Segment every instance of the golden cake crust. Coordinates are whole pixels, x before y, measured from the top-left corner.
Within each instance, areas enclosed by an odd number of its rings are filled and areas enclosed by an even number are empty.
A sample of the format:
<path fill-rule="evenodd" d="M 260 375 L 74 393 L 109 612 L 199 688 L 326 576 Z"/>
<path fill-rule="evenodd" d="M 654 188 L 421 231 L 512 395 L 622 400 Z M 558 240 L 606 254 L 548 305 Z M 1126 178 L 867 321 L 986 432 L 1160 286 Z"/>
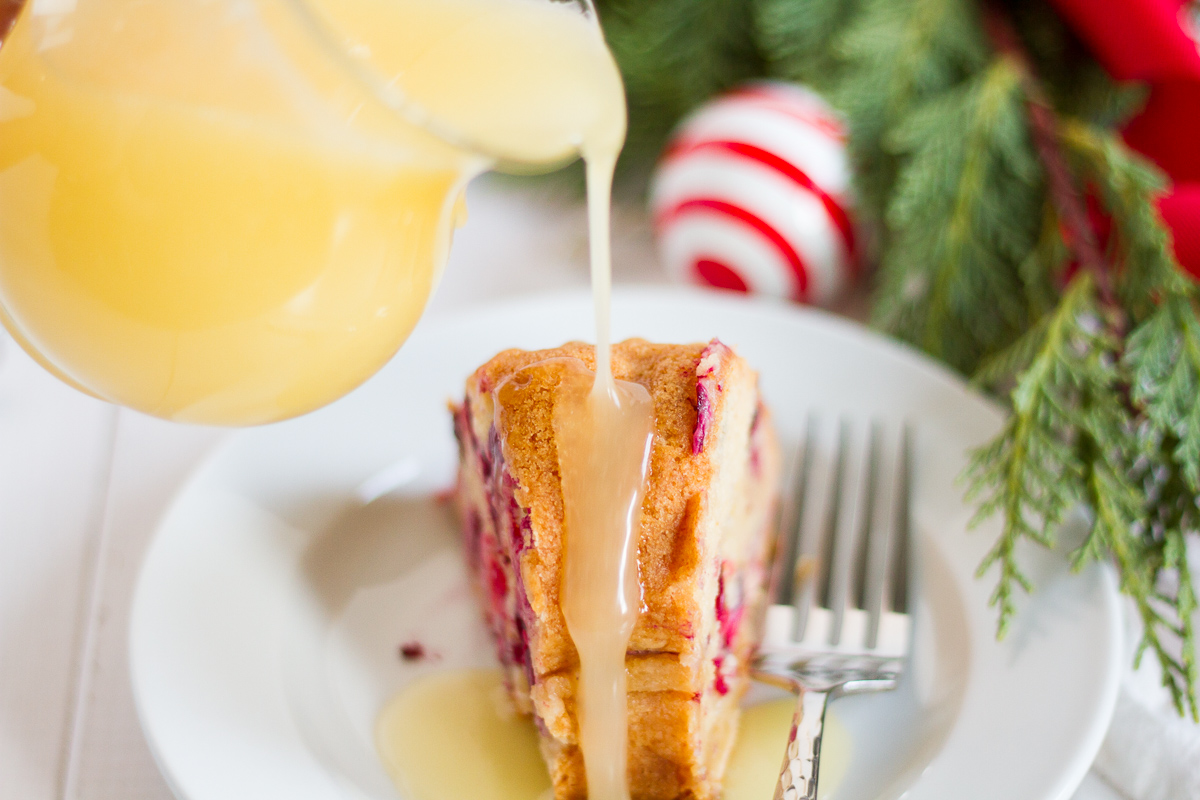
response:
<path fill-rule="evenodd" d="M 688 507 L 703 500 L 693 488 L 707 483 L 711 467 L 710 459 L 692 457 L 692 440 L 696 422 L 695 369 L 705 345 L 664 345 L 631 339 L 613 347 L 613 370 L 615 379 L 639 383 L 649 391 L 654 405 L 655 431 L 639 541 L 639 567 L 645 607 L 630 641 L 629 650 L 686 652 L 691 644 L 690 587 L 700 563 L 697 542 L 691 530 L 697 511 Z M 524 569 L 525 584 L 544 628 L 532 663 L 538 677 L 577 667 L 577 657 L 558 603 L 561 562 L 562 498 L 552 421 L 557 375 L 550 369 L 522 390 L 528 402 L 522 405 L 522 413 L 506 421 L 503 437 L 504 456 L 513 475 L 519 477 L 518 502 L 530 511 L 537 540 Z M 508 350 L 497 355 L 472 376 L 470 396 L 484 396 L 518 370 L 556 358 L 576 358 L 594 370 L 594 348 L 574 341 L 558 348 L 539 351 Z"/>
<path fill-rule="evenodd" d="M 768 535 L 779 457 L 767 414 L 758 403 L 756 377 L 743 360 L 721 344 L 664 345 L 635 339 L 613 346 L 614 377 L 644 385 L 653 401 L 656 422 L 637 550 L 644 606 L 631 638 L 627 659 L 630 721 L 630 783 L 635 800 L 715 797 L 736 724 L 736 706 L 746 684 L 746 662 L 756 638 L 753 606 L 761 605 Z M 503 351 L 470 377 L 459 427 L 497 463 L 482 470 L 503 469 L 510 477 L 515 519 L 508 535 L 529 539 L 513 548 L 513 578 L 528 605 L 528 619 L 519 626 L 527 642 L 524 669 L 509 669 L 516 705 L 537 715 L 557 800 L 586 796 L 581 756 L 577 746 L 574 701 L 578 659 L 559 606 L 563 513 L 553 426 L 554 402 L 565 359 L 577 359 L 594 369 L 594 348 L 575 342 L 544 351 Z M 723 564 L 750 561 L 756 575 L 742 588 L 738 613 L 747 617 L 728 642 L 714 637 L 724 590 Z M 493 391 L 523 369 L 519 409 L 496 408 Z M 464 478 L 459 493 L 466 505 L 486 490 Z M 738 486 L 720 491 L 723 469 Z M 728 453 L 736 451 L 742 462 L 727 466 Z M 753 530 L 727 535 L 739 523 Z"/>

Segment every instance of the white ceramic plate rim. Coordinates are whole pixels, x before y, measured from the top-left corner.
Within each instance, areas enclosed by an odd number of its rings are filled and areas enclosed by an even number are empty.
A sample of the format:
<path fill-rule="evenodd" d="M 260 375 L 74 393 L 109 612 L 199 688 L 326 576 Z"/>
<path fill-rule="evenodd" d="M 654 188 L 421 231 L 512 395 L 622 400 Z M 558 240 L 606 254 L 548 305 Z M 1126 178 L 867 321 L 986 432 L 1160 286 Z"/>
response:
<path fill-rule="evenodd" d="M 255 472 L 276 459 L 303 459 L 306 453 L 291 446 L 300 437 L 329 434 L 321 426 L 371 404 L 415 362 L 437 363 L 438 349 L 467 330 L 485 352 L 505 346 L 550 346 L 567 338 L 589 338 L 591 297 L 580 291 L 521 299 L 424 321 L 400 355 L 380 374 L 343 401 L 306 418 L 237 434 L 205 462 L 180 492 L 164 520 L 147 555 L 135 598 L 131 626 L 131 664 L 135 702 L 153 753 L 175 794 L 183 800 L 219 800 L 212 792 L 190 790 L 187 776 L 196 773 L 198 756 L 207 770 L 228 770 L 232 781 L 260 793 L 273 785 L 259 782 L 282 765 L 270 763 L 272 735 L 288 743 L 277 755 L 297 744 L 283 719 L 253 741 L 233 741 L 222 751 L 197 753 L 196 744 L 212 745 L 212 730 L 193 740 L 176 701 L 184 687 L 172 684 L 171 665 L 176 643 L 160 610 L 181 598 L 179 565 L 170 548 L 183 535 L 197 504 L 219 497 L 213 486 L 233 487 L 256 502 L 292 504 L 287 513 L 320 522 L 353 500 L 353 485 L 322 486 L 324 466 L 316 463 L 307 477 L 318 490 L 300 507 L 293 501 L 273 497 L 269 478 Z M 996 752 L 979 752 L 980 741 L 963 743 L 958 724 L 919 781 L 923 797 L 961 797 L 971 771 L 999 758 L 1014 771 L 1041 770 L 1033 795 L 1025 785 L 1020 796 L 1065 800 L 1079 783 L 1097 752 L 1114 707 L 1121 664 L 1121 634 L 1114 580 L 1106 569 L 1089 569 L 1081 575 L 1057 577 L 1055 602 L 1073 602 L 1086 594 L 1094 607 L 1084 612 L 1093 638 L 1087 651 L 1073 657 L 1089 696 L 1072 699 L 1071 735 L 1051 738 L 1030 727 L 1027 743 L 1011 735 L 996 742 Z M 655 330 L 717 330 L 731 319 L 744 336 L 756 326 L 766 331 L 798 331 L 832 347 L 831 359 L 843 351 L 887 367 L 951 401 L 938 415 L 967 414 L 972 444 L 984 439 L 1000 424 L 1002 410 L 967 389 L 957 377 L 921 355 L 850 322 L 819 311 L 692 290 L 619 289 L 614 298 L 614 327 L 618 338 L 633 330 L 650 338 L 668 338 Z M 972 676 L 991 663 L 991 679 L 1005 680 L 1003 659 L 1013 659 L 1012 644 L 996 644 L 991 636 L 994 619 L 985 602 L 991 583 L 963 576 L 959 583 L 972 636 Z M 1004 709 L 989 701 L 994 685 L 969 685 L 962 713 L 983 726 L 982 714 L 995 714 L 998 731 L 1006 719 L 1031 723 L 1048 698 L 1038 697 L 1034 685 L 1026 708 Z M 834 387 L 835 405 L 853 412 L 877 409 L 880 399 L 871 394 L 873 375 L 857 375 L 852 368 L 846 376 L 867 388 L 856 395 Z M 976 563 L 989 542 L 987 530 L 951 541 L 961 560 Z M 1054 572 L 1062 560 L 1037 550 L 1026 554 L 1038 570 Z M 1056 645 L 1033 629 L 1020 658 Z M 986 792 L 972 791 L 974 798 L 1018 796 L 994 784 Z M 370 453 L 376 471 L 390 456 Z M 884 393 L 904 388 L 886 382 L 873 388 Z M 957 474 L 962 463 L 950 463 L 941 478 Z M 770 396 L 773 377 L 764 373 L 764 391 Z M 504 326 L 522 330 L 510 343 Z M 304 798 L 340 796 L 315 790 Z M 471 367 L 465 365 L 454 379 L 460 382 Z M 528 320 L 554 319 L 546 327 Z M 446 433 L 413 432 L 419 438 Z M 679 338 L 697 338 L 706 334 L 684 333 Z M 490 323 L 497 335 L 482 335 Z M 276 450 L 264 456 L 264 442 Z"/>

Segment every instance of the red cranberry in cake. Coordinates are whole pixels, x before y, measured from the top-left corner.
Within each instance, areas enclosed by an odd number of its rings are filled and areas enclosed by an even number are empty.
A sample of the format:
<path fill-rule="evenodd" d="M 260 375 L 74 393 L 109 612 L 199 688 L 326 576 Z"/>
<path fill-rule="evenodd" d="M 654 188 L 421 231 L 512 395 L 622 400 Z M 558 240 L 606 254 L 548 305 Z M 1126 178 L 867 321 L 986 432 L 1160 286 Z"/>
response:
<path fill-rule="evenodd" d="M 720 796 L 722 777 L 737 728 L 738 704 L 748 684 L 748 660 L 758 639 L 781 458 L 769 415 L 759 400 L 756 373 L 724 344 L 662 345 L 631 339 L 612 348 L 614 377 L 646 386 L 654 402 L 655 430 L 637 548 L 643 608 L 627 651 L 629 730 L 629 784 L 633 800 L 709 800 Z M 574 342 L 552 351 L 505 351 L 481 367 L 467 382 L 465 401 L 453 411 L 461 458 L 457 496 L 469 561 L 515 706 L 536 720 L 557 800 L 576 800 L 586 797 L 585 773 L 577 739 L 575 700 L 578 659 L 559 606 L 564 516 L 552 416 L 565 359 L 578 359 L 594 369 L 593 347 Z M 511 379 L 521 386 L 498 405 L 495 389 Z"/>

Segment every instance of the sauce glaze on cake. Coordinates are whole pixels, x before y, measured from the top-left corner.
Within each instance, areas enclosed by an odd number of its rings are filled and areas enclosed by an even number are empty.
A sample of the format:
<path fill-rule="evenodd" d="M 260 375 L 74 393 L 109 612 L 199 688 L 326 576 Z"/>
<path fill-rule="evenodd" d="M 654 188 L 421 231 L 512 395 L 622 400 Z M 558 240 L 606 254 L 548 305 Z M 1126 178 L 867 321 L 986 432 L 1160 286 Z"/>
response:
<path fill-rule="evenodd" d="M 627 651 L 629 731 L 628 785 L 634 800 L 716 799 L 737 726 L 738 703 L 748 684 L 747 662 L 758 639 L 781 458 L 769 415 L 759 399 L 756 374 L 724 344 L 662 345 L 634 339 L 613 347 L 613 377 L 642 384 L 654 400 L 655 426 L 637 550 L 643 607 Z M 514 706 L 535 718 L 557 800 L 575 800 L 587 795 L 575 710 L 578 659 L 559 605 L 563 547 L 563 506 L 553 425 L 554 403 L 567 358 L 594 368 L 593 347 L 572 342 L 554 350 L 502 352 L 470 376 L 462 405 L 453 409 L 461 459 L 457 500 L 465 532 L 467 557 L 479 586 Z M 522 384 L 517 403 L 497 404 L 495 390 L 516 374 Z"/>

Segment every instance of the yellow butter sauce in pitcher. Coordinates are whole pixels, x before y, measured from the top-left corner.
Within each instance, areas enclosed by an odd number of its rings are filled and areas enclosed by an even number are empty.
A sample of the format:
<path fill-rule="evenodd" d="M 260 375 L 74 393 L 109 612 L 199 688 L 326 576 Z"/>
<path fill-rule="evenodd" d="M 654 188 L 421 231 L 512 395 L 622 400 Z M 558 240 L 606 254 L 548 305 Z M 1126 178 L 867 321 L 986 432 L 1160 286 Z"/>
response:
<path fill-rule="evenodd" d="M 166 3 L 131 0 L 29 0 L 0 48 L 0 319 L 33 356 L 62 378 L 105 399 L 178 421 L 249 425 L 298 415 L 340 397 L 375 372 L 403 344 L 424 307 L 446 255 L 465 182 L 494 163 L 555 165 L 590 146 L 617 150 L 625 129 L 620 79 L 595 23 L 565 4 L 541 0 L 178 0 Z"/>
<path fill-rule="evenodd" d="M 568 542 L 564 610 L 581 655 L 580 734 L 592 800 L 626 800 L 624 665 L 626 643 L 637 615 L 636 543 L 653 410 L 645 389 L 614 383 L 608 357 L 608 206 L 613 167 L 626 131 L 621 79 L 593 17 L 575 3 L 535 0 L 30 0 L 0 48 L 0 320 L 32 355 L 59 377 L 101 398 L 178 421 L 247 425 L 287 418 L 323 405 L 363 382 L 394 354 L 417 322 L 443 264 L 465 183 L 491 165 L 549 167 L 581 154 L 587 162 L 598 329 L 597 367 L 567 399 L 575 412 L 556 423 L 562 446 Z"/>

